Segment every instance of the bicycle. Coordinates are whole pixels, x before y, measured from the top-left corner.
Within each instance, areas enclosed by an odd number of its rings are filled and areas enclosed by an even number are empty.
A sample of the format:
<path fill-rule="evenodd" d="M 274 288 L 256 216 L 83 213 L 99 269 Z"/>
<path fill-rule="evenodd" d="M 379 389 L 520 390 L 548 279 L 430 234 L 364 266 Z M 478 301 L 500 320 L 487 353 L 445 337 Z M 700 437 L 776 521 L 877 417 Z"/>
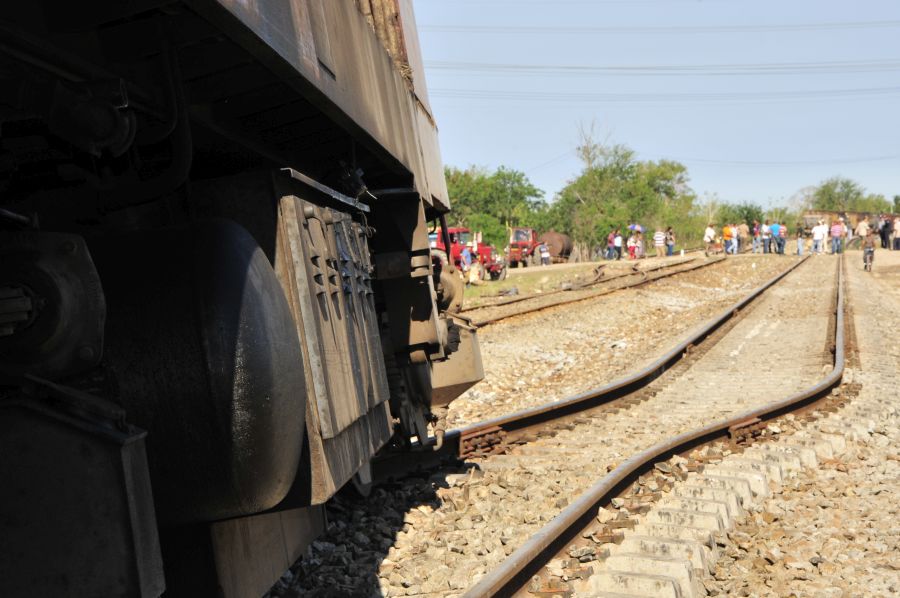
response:
<path fill-rule="evenodd" d="M 870 273 L 872 269 L 872 265 L 874 258 L 874 249 L 864 249 L 864 255 L 863 253 L 864 263 L 864 270 Z"/>

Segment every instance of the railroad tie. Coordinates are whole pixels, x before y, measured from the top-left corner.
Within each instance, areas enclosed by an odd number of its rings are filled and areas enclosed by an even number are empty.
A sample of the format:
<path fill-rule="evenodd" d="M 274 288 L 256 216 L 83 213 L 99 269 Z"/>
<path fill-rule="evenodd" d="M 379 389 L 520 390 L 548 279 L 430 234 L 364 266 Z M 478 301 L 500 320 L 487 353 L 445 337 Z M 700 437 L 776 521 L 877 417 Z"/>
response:
<path fill-rule="evenodd" d="M 609 544 L 609 556 L 598 565 L 598 571 L 588 579 L 576 581 L 572 586 L 577 595 L 604 596 L 643 596 L 688 598 L 706 595 L 702 580 L 714 570 L 718 554 L 717 543 L 727 543 L 726 533 L 750 511 L 759 511 L 766 498 L 779 491 L 785 481 L 795 476 L 804 468 L 815 468 L 821 460 L 832 458 L 846 448 L 844 438 L 835 432 L 841 429 L 855 433 L 854 429 L 861 426 L 868 428 L 865 423 L 839 427 L 849 414 L 846 409 L 841 413 L 832 413 L 783 438 L 751 446 L 744 451 L 726 456 L 717 463 L 706 464 L 701 472 L 691 472 L 685 480 L 676 482 L 671 492 L 665 494 L 643 515 L 632 514 L 638 521 L 632 530 L 625 530 L 620 544 Z"/>

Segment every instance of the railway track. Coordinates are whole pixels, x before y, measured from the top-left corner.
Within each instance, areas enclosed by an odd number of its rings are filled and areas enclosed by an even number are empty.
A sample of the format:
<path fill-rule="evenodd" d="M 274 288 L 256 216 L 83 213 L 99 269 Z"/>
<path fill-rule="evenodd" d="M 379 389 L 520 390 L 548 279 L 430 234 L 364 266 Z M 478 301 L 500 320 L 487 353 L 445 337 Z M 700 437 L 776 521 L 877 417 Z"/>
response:
<path fill-rule="evenodd" d="M 554 307 L 596 298 L 617 291 L 640 286 L 657 280 L 703 268 L 724 261 L 724 257 L 689 259 L 658 265 L 644 269 L 635 268 L 631 271 L 602 278 L 568 288 L 505 299 L 485 305 L 480 305 L 462 310 L 462 314 L 478 327 L 488 326 L 510 318 Z"/>
<path fill-rule="evenodd" d="M 839 263 L 829 346 L 833 343 L 833 362 L 825 375 L 802 390 L 778 395 L 778 399 L 664 439 L 632 455 L 601 479 L 464 594 L 469 597 L 502 595 L 615 596 L 630 595 L 680 597 L 707 595 L 700 581 L 714 559 L 717 539 L 747 510 L 762 502 L 791 472 L 816 465 L 817 459 L 827 459 L 844 446 L 836 419 L 830 418 L 781 438 L 765 425 L 768 421 L 804 409 L 825 398 L 833 399 L 819 409 L 831 413 L 844 403 L 830 393 L 841 381 L 845 366 L 844 294 Z M 752 447 L 754 435 L 778 440 Z"/>
<path fill-rule="evenodd" d="M 408 512 L 401 522 L 383 522 L 398 533 L 373 581 L 388 595 L 404 595 L 410 590 L 428 594 L 458 594 L 519 545 L 568 504 L 569 499 L 594 481 L 589 472 L 619 464 L 623 456 L 652 445 L 664 436 L 661 428 L 693 428 L 701 417 L 708 421 L 739 410 L 755 401 L 718 400 L 692 411 L 698 374 L 721 381 L 723 375 L 736 376 L 742 367 L 731 353 L 743 351 L 749 338 L 765 357 L 764 361 L 742 365 L 764 371 L 763 363 L 776 363 L 788 368 L 779 374 L 796 387 L 817 377 L 823 366 L 831 362 L 827 321 L 832 311 L 832 294 L 821 289 L 831 272 L 824 261 L 804 264 L 781 285 L 776 285 L 787 273 L 768 282 L 702 329 L 694 342 L 683 343 L 646 370 L 643 385 L 636 380 L 621 381 L 579 401 L 567 401 L 554 416 L 544 415 L 550 408 L 531 409 L 521 417 L 535 425 L 509 424 L 514 418 L 480 424 L 479 428 L 449 432 L 441 450 L 426 454 L 418 465 L 423 467 L 455 454 L 488 456 L 474 468 L 470 464 L 456 469 L 430 496 L 425 486 L 438 478 L 416 482 L 422 502 L 406 497 Z M 389 461 L 379 463 L 376 472 L 383 478 L 410 470 Z M 797 353 L 796 339 L 805 336 L 815 338 L 812 352 L 808 341 L 803 342 L 805 359 L 787 359 Z M 579 402 L 600 401 L 591 411 L 569 411 L 562 420 L 556 417 Z M 767 329 L 766 323 L 782 322 L 784 340 Z M 800 297 L 807 308 L 801 318 L 796 317 L 795 301 Z M 521 501 L 529 502 L 528 512 L 508 507 Z M 387 500 L 387 491 L 376 490 L 380 501 Z M 673 412 L 663 423 L 660 413 Z M 597 437 L 609 438 L 598 446 Z"/>

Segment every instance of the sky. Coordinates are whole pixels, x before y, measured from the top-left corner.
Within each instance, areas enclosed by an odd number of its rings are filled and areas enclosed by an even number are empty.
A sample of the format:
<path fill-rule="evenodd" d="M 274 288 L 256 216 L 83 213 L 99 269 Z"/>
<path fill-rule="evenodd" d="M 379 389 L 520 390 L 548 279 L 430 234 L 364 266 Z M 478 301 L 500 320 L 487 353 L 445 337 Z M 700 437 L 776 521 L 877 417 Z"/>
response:
<path fill-rule="evenodd" d="M 765 207 L 787 205 L 800 190 L 835 175 L 853 178 L 869 191 L 891 198 L 900 191 L 900 0 L 413 0 L 431 104 L 439 129 L 444 164 L 463 168 L 473 164 L 493 169 L 502 165 L 524 172 L 550 199 L 581 170 L 575 151 L 581 127 L 594 127 L 596 139 L 629 146 L 641 160 L 673 159 L 688 166 L 692 187 L 698 194 L 715 193 L 722 201 L 759 203 Z"/>

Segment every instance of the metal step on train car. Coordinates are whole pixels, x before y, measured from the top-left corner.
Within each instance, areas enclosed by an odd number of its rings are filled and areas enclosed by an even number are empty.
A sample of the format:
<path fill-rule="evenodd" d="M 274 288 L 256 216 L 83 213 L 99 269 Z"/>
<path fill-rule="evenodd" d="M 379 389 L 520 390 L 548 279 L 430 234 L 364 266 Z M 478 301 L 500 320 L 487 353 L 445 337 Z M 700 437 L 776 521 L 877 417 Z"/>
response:
<path fill-rule="evenodd" d="M 457 279 L 430 254 L 428 232 L 440 226 L 449 207 L 410 0 L 37 0 L 0 6 L 0 597 L 25 596 L 259 596 L 291 565 L 322 527 L 322 504 L 351 480 L 365 487 L 372 456 L 387 445 L 419 451 L 440 440 L 446 405 L 483 376 L 475 332 L 452 312 L 462 297 Z"/>

